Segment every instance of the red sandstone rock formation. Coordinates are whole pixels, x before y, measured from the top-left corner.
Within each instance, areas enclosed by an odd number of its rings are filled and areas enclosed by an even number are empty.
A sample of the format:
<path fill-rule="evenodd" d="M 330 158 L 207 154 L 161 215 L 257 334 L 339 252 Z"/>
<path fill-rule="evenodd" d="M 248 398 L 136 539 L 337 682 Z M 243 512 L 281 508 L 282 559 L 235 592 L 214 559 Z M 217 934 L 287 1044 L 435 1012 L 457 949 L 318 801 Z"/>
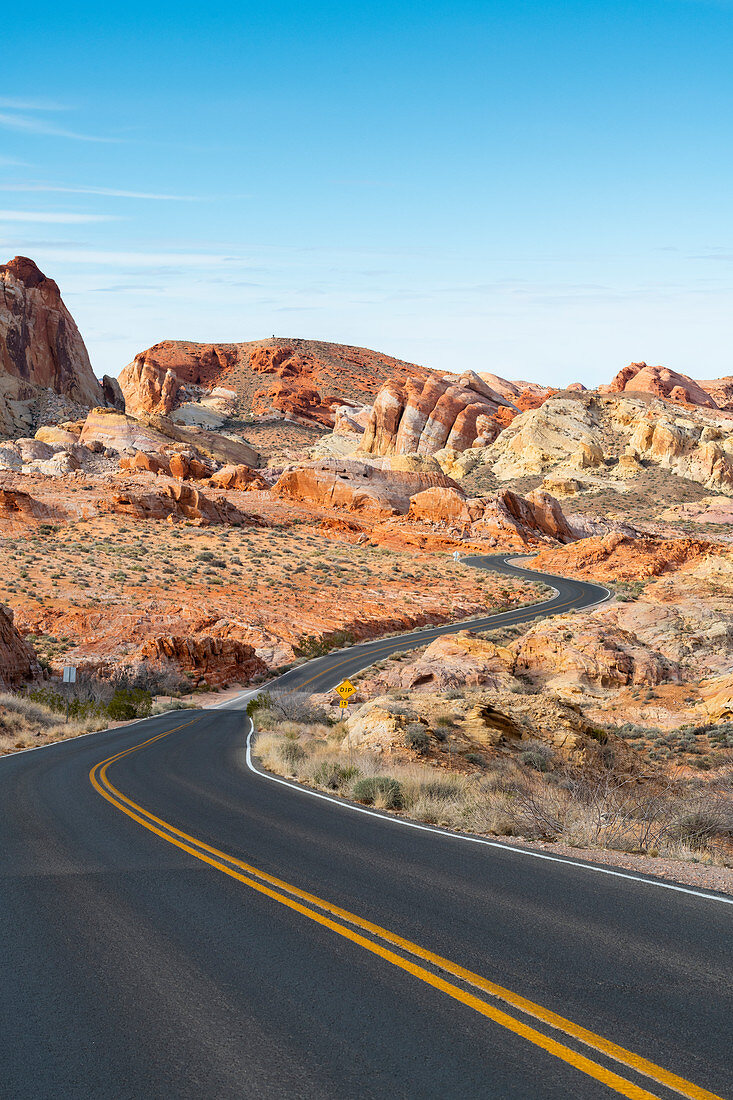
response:
<path fill-rule="evenodd" d="M 378 518 L 408 513 L 411 495 L 431 486 L 456 487 L 454 482 L 441 472 L 423 471 L 383 470 L 373 465 L 353 460 L 339 460 L 333 459 L 287 471 L 279 479 L 272 490 L 274 497 L 308 501 L 328 507 L 343 507 Z"/>
<path fill-rule="evenodd" d="M 47 423 L 60 416 L 68 416 L 81 406 L 98 405 L 118 399 L 111 390 L 103 388 L 94 377 L 81 336 L 60 297 L 57 285 L 41 273 L 32 261 L 23 257 L 17 257 L 7 265 L 0 265 L 0 439 L 32 435 L 40 416 Z"/>
<path fill-rule="evenodd" d="M 733 376 L 726 376 L 717 379 L 707 380 L 699 380 L 698 384 L 713 400 L 719 409 L 729 411 L 733 411 Z"/>
<path fill-rule="evenodd" d="M 146 660 L 164 664 L 169 663 L 174 664 L 184 672 L 188 671 L 204 677 L 211 684 L 232 683 L 246 683 L 256 675 L 267 673 L 267 666 L 255 653 L 253 647 L 234 638 L 213 637 L 204 633 L 184 636 L 160 635 L 146 641 L 139 650 L 139 656 Z"/>
<path fill-rule="evenodd" d="M 479 377 L 489 385 L 493 390 L 522 411 L 539 407 L 549 396 L 553 396 L 558 390 L 536 383 L 523 380 L 510 381 L 490 372 L 479 372 Z"/>
<path fill-rule="evenodd" d="M 208 479 L 212 474 L 212 466 L 196 455 L 180 452 L 170 456 L 169 463 L 170 475 L 181 480 L 201 480 Z"/>
<path fill-rule="evenodd" d="M 316 341 L 273 339 L 233 344 L 198 344 L 181 341 L 164 341 L 139 354 L 121 373 L 120 380 L 130 411 L 150 412 L 157 403 L 167 404 L 169 412 L 181 396 L 177 387 L 186 386 L 209 390 L 223 386 L 235 390 L 243 410 L 263 414 L 272 413 L 329 427 L 333 426 L 335 410 L 345 401 L 361 406 L 370 403 L 384 381 L 392 379 L 402 382 L 412 376 L 427 378 L 432 371 L 367 349 Z M 169 372 L 174 380 L 166 382 Z"/>
<path fill-rule="evenodd" d="M 41 669 L 34 650 L 24 639 L 15 627 L 13 610 L 0 604 L 0 689 L 5 690 L 17 688 L 27 681 L 41 676 Z"/>
<path fill-rule="evenodd" d="M 212 486 L 223 489 L 248 490 L 263 490 L 268 488 L 267 483 L 251 467 L 244 465 L 228 465 L 211 475 L 209 482 Z"/>
<path fill-rule="evenodd" d="M 170 369 L 160 365 L 150 353 L 140 353 L 119 375 L 119 384 L 124 395 L 126 411 L 136 416 L 143 414 L 167 415 L 174 407 L 176 396 L 180 385 L 178 376 Z"/>
<path fill-rule="evenodd" d="M 385 385 L 376 399 L 360 448 L 363 452 L 377 455 L 396 454 L 432 454 L 446 447 L 458 451 L 490 443 L 501 429 L 496 414 L 508 405 L 507 400 L 493 390 L 475 372 L 467 371 L 458 376 L 434 376 L 428 379 L 410 378 L 404 386 L 391 383 Z"/>
<path fill-rule="evenodd" d="M 718 406 L 708 392 L 690 377 L 660 366 L 650 366 L 643 362 L 630 364 L 618 373 L 609 385 L 599 387 L 599 392 L 605 393 L 636 392 L 646 392 L 682 404 L 689 404 L 714 408 Z"/>
<path fill-rule="evenodd" d="M 99 501 L 99 513 L 110 512 L 133 517 L 137 519 L 185 519 L 195 521 L 201 526 L 224 524 L 240 525 L 249 521 L 226 499 L 215 500 L 203 494 L 189 484 L 160 475 L 150 488 L 141 489 L 138 485 L 113 493 L 111 499 Z"/>
<path fill-rule="evenodd" d="M 630 581 L 659 576 L 697 562 L 720 549 L 715 543 L 693 538 L 660 539 L 644 536 L 633 538 L 620 532 L 612 532 L 606 535 L 585 538 L 564 550 L 544 550 L 530 563 L 533 569 L 583 576 L 593 580 Z"/>
<path fill-rule="evenodd" d="M 103 404 L 102 388 L 95 376 L 84 343 L 73 319 L 63 303 L 57 283 L 43 275 L 33 261 L 25 257 L 16 257 L 5 265 L 0 265 L 0 367 L 5 373 L 34 385 L 52 389 L 81 404 L 92 405 Z"/>
<path fill-rule="evenodd" d="M 411 518 L 425 522 L 467 527 L 476 523 L 475 533 L 481 531 L 499 536 L 505 534 L 515 535 L 523 542 L 548 538 L 564 543 L 572 542 L 575 537 L 558 501 L 547 492 L 535 490 L 526 499 L 507 489 L 491 497 L 468 498 L 459 488 L 448 488 L 430 488 L 411 496 L 409 514 Z"/>

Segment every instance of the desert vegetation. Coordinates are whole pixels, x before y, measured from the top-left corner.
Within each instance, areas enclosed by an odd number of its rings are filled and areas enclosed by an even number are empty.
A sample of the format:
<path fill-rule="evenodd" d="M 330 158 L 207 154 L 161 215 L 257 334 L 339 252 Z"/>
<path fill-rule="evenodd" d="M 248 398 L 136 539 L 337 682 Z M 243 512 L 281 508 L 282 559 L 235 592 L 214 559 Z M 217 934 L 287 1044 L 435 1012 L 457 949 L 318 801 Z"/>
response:
<path fill-rule="evenodd" d="M 16 625 L 33 645 L 43 666 L 58 672 L 65 662 L 102 668 L 139 659 L 141 642 L 161 636 L 212 636 L 212 625 L 263 653 L 267 667 L 282 667 L 300 656 L 310 656 L 355 640 L 458 617 L 489 613 L 539 598 L 534 586 L 460 566 L 447 554 L 348 543 L 297 523 L 253 528 L 176 526 L 150 520 L 127 525 L 98 518 L 60 526 L 47 524 L 18 536 L 1 538 L 5 565 L 0 583 L 0 602 L 13 606 Z M 228 679 L 224 667 L 220 678 L 203 669 L 200 676 L 212 683 Z"/>
<path fill-rule="evenodd" d="M 574 848 L 602 849 L 733 866 L 733 765 L 720 766 L 714 779 L 697 777 L 681 769 L 651 768 L 628 752 L 623 740 L 605 730 L 596 730 L 581 756 L 570 760 L 540 736 L 522 739 L 515 747 L 466 752 L 451 736 L 458 723 L 447 704 L 443 716 L 432 715 L 430 727 L 423 721 L 406 721 L 400 742 L 389 752 L 366 751 L 351 741 L 348 726 L 335 720 L 332 710 L 298 695 L 263 695 L 252 706 L 256 731 L 255 751 L 264 768 L 338 795 L 442 827 L 530 841 L 558 842 Z"/>
<path fill-rule="evenodd" d="M 103 679 L 91 673 L 82 673 L 74 685 L 62 685 L 58 681 L 48 680 L 20 691 L 0 693 L 0 754 L 50 743 L 107 728 L 113 725 L 151 716 L 172 709 L 184 709 L 191 705 L 180 696 L 190 689 L 186 679 L 139 663 L 128 667 L 118 669 L 110 679 Z"/>

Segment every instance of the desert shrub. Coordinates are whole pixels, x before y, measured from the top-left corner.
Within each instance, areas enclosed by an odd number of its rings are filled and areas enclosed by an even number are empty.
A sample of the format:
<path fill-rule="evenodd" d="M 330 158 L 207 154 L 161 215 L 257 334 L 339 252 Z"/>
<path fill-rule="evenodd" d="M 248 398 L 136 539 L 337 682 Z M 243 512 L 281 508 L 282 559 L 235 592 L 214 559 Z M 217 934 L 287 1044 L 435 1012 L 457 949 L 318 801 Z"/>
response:
<path fill-rule="evenodd" d="M 406 746 L 424 756 L 428 753 L 430 745 L 430 739 L 425 726 L 418 722 L 410 722 L 406 728 L 404 736 Z"/>
<path fill-rule="evenodd" d="M 354 643 L 356 637 L 349 631 L 340 630 L 321 637 L 312 635 L 304 636 L 294 650 L 297 656 L 310 659 L 326 655 L 332 650 L 345 647 Z"/>
<path fill-rule="evenodd" d="M 395 716 L 401 716 L 410 719 L 415 719 L 415 711 L 406 706 L 389 701 L 384 704 L 384 709 L 389 713 Z M 394 697 L 398 699 L 403 699 L 408 697 L 403 693 L 399 692 L 395 692 Z"/>
<path fill-rule="evenodd" d="M 188 690 L 186 679 L 177 668 L 153 663 L 142 660 L 116 668 L 111 677 L 110 683 L 114 689 L 128 689 L 154 695 L 173 695 L 180 694 Z"/>
<path fill-rule="evenodd" d="M 114 720 L 126 721 L 150 716 L 152 709 L 152 697 L 150 693 L 139 688 L 122 687 L 117 689 L 106 707 L 108 715 Z"/>
<path fill-rule="evenodd" d="M 549 771 L 553 763 L 554 757 L 554 752 L 550 746 L 538 741 L 528 742 L 526 747 L 520 754 L 520 761 L 526 766 L 540 772 L 545 772 Z"/>
<path fill-rule="evenodd" d="M 258 707 L 263 713 L 267 711 L 267 717 L 276 723 L 283 722 L 293 722 L 304 725 L 317 724 L 330 724 L 331 720 L 330 716 L 324 707 L 313 705 L 310 701 L 310 697 L 307 693 L 283 692 L 264 693 L 259 698 L 261 702 Z"/>
<path fill-rule="evenodd" d="M 80 684 L 78 693 L 73 695 L 67 695 L 48 686 L 31 689 L 27 694 L 27 698 L 60 715 L 65 715 L 68 707 L 69 718 L 73 720 L 82 720 L 109 713 L 106 703 L 94 697 L 94 693 L 88 695 L 84 690 L 84 685 Z"/>
<path fill-rule="evenodd" d="M 486 762 L 485 759 L 482 755 L 477 753 L 470 752 L 465 755 L 465 759 L 468 763 L 480 766 L 484 766 Z"/>
<path fill-rule="evenodd" d="M 195 709 L 192 704 L 186 703 L 179 699 L 171 699 L 164 702 L 154 702 L 152 708 L 152 714 L 157 715 L 172 711 L 188 709 Z"/>
<path fill-rule="evenodd" d="M 357 777 L 360 770 L 354 766 L 344 766 L 334 761 L 325 761 L 313 772 L 313 779 L 316 784 L 332 790 L 338 790 Z"/>
<path fill-rule="evenodd" d="M 374 776 L 360 779 L 354 784 L 353 795 L 356 800 L 370 805 L 375 804 L 380 804 L 386 809 L 401 809 L 403 805 L 403 792 L 401 783 L 395 779 L 383 776 Z"/>
<path fill-rule="evenodd" d="M 290 768 L 297 768 L 298 764 L 304 760 L 308 754 L 302 745 L 298 745 L 298 742 L 293 740 L 284 740 L 280 747 L 280 754 L 285 764 Z"/>
<path fill-rule="evenodd" d="M 433 779 L 424 780 L 420 782 L 420 793 L 427 798 L 438 800 L 445 800 L 454 799 L 461 791 L 461 787 L 459 783 L 446 779 L 437 778 Z"/>
<path fill-rule="evenodd" d="M 669 832 L 671 837 L 693 848 L 706 848 L 715 836 L 733 836 L 733 804 L 725 794 L 717 799 L 713 796 L 703 798 L 695 804 L 689 805 L 676 815 L 670 823 Z"/>
<path fill-rule="evenodd" d="M 457 798 L 449 799 L 438 797 L 426 793 L 421 795 L 410 809 L 410 814 L 421 821 L 445 827 L 457 827 L 462 824 L 462 814 L 460 802 Z"/>

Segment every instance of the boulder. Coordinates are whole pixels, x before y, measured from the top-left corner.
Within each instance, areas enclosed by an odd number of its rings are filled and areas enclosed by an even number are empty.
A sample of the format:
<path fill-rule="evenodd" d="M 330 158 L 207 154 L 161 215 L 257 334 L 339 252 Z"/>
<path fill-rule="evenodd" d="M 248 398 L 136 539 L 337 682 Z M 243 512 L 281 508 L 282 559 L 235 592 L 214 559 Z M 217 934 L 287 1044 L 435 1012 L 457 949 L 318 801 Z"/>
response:
<path fill-rule="evenodd" d="M 73 446 L 78 442 L 80 433 L 75 433 L 62 426 L 42 426 L 35 432 L 35 439 L 47 444 L 60 444 L 66 446 Z"/>
<path fill-rule="evenodd" d="M 169 461 L 169 471 L 172 476 L 182 480 L 206 480 L 213 474 L 213 466 L 194 453 L 182 451 L 171 454 Z"/>
<path fill-rule="evenodd" d="M 121 456 L 119 463 L 120 469 L 133 472 L 148 472 L 154 474 L 162 473 L 168 475 L 172 473 L 166 456 L 162 453 L 151 453 L 137 450 L 134 454 Z"/>
<path fill-rule="evenodd" d="M 132 415 L 153 414 L 168 415 L 174 407 L 180 383 L 178 377 L 173 371 L 157 362 L 151 352 L 145 352 L 136 356 L 134 360 L 123 369 L 119 377 L 119 384 L 124 397 L 126 411 Z"/>
<path fill-rule="evenodd" d="M 166 436 L 138 420 L 117 411 L 103 408 L 98 408 L 91 411 L 85 421 L 80 437 L 80 442 L 85 445 L 97 443 L 120 452 L 127 450 L 135 450 L 156 452 L 169 442 Z"/>
<path fill-rule="evenodd" d="M 104 375 L 101 381 L 105 405 L 121 412 L 125 412 L 126 403 L 124 395 L 117 379 L 108 375 Z"/>
<path fill-rule="evenodd" d="M 262 490 L 268 488 L 267 484 L 251 467 L 244 465 L 227 465 L 211 475 L 209 484 L 222 489 L 245 490 Z"/>

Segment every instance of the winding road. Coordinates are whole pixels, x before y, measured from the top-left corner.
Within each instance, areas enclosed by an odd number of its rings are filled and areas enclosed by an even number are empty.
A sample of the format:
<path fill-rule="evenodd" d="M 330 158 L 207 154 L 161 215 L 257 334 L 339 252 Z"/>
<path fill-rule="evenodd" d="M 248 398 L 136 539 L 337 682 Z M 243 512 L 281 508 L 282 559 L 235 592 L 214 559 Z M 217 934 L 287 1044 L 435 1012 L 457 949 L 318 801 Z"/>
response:
<path fill-rule="evenodd" d="M 246 695 L 214 710 L 175 713 L 0 759 L 0 1097 L 9 1100 L 199 1100 L 239 1098 L 430 1098 L 707 1097 L 731 1095 L 732 917 L 730 898 L 419 826 L 324 797 L 262 774 L 248 757 Z M 456 623 L 351 647 L 286 672 L 272 687 L 324 691 L 379 658 L 461 628 Z M 466 563 L 543 580 L 557 590 L 552 600 L 466 624 L 483 629 L 592 605 L 608 596 L 599 586 L 526 572 L 499 558 L 468 558 Z"/>

